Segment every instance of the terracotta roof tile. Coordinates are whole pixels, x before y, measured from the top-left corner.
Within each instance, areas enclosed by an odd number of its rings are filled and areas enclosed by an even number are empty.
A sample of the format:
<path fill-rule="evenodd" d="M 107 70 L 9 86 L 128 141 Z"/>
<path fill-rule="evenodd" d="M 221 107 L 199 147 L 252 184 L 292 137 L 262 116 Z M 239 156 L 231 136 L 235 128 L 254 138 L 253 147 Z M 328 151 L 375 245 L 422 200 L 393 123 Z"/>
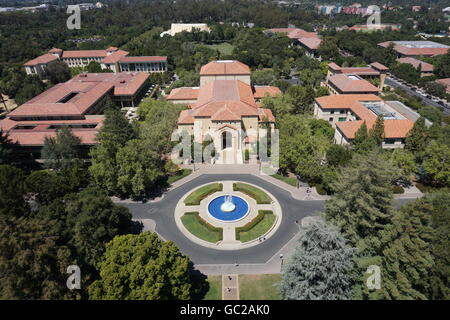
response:
<path fill-rule="evenodd" d="M 112 64 L 117 63 L 120 59 L 129 54 L 129 52 L 122 50 L 118 50 L 104 58 L 100 61 L 106 64 Z"/>
<path fill-rule="evenodd" d="M 86 58 L 91 57 L 89 58 L 98 57 L 106 57 L 107 55 L 107 51 L 105 50 L 71 50 L 69 51 L 63 51 L 62 57 L 63 59 L 70 58 Z"/>
<path fill-rule="evenodd" d="M 318 49 L 321 43 L 321 39 L 316 38 L 312 37 L 308 37 L 308 38 L 303 37 L 298 39 L 299 42 L 311 50 L 313 50 Z"/>
<path fill-rule="evenodd" d="M 257 99 L 265 98 L 266 94 L 270 96 L 274 96 L 281 93 L 281 91 L 279 88 L 272 86 L 254 86 L 254 98 Z"/>
<path fill-rule="evenodd" d="M 167 57 L 165 56 L 125 56 L 127 57 L 123 57 L 118 61 L 121 63 L 134 62 L 132 63 L 147 62 L 163 62 L 167 61 Z"/>
<path fill-rule="evenodd" d="M 58 60 L 58 56 L 57 58 L 55 55 L 48 53 L 47 53 L 29 61 L 24 64 L 26 66 L 31 66 L 41 64 L 46 64 L 52 61 Z"/>
<path fill-rule="evenodd" d="M 342 92 L 345 93 L 378 93 L 379 89 L 366 80 L 360 79 L 353 79 L 348 76 L 344 74 L 336 74 L 328 78 L 328 82 L 329 82 Z"/>
<path fill-rule="evenodd" d="M 444 79 L 440 79 L 436 80 L 436 82 L 441 84 L 447 87 L 447 92 L 449 92 L 450 94 L 450 78 L 446 78 Z"/>
<path fill-rule="evenodd" d="M 398 120 L 400 119 L 392 120 L 384 120 L 385 138 L 406 138 L 409 132 L 412 128 L 414 124 L 414 121 L 406 119 Z M 356 133 L 364 121 L 365 121 L 368 129 L 370 130 L 375 124 L 375 120 L 360 120 L 356 121 L 337 122 L 336 127 L 349 139 L 354 139 Z"/>
<path fill-rule="evenodd" d="M 433 65 L 419 60 L 411 57 L 403 57 L 405 58 L 400 58 L 396 60 L 400 63 L 409 64 L 413 66 L 414 68 L 418 69 L 421 64 L 421 71 L 424 72 L 431 72 L 434 70 L 434 66 Z"/>
<path fill-rule="evenodd" d="M 424 47 L 409 47 L 401 43 L 402 42 L 399 43 L 395 41 L 388 41 L 377 44 L 379 45 L 379 46 L 387 48 L 391 43 L 394 43 L 394 50 L 403 55 L 408 56 L 432 56 L 445 54 L 449 51 L 450 47 L 444 47 L 438 48 L 428 47 L 422 46 Z"/>
<path fill-rule="evenodd" d="M 181 88 L 176 88 L 172 90 L 166 99 L 170 101 L 171 100 L 197 100 L 197 99 L 199 92 L 199 88 L 197 87 L 179 87 Z"/>
<path fill-rule="evenodd" d="M 200 75 L 251 75 L 250 69 L 248 66 L 238 61 L 232 60 L 222 60 L 220 61 L 213 61 L 203 66 L 200 71 Z"/>

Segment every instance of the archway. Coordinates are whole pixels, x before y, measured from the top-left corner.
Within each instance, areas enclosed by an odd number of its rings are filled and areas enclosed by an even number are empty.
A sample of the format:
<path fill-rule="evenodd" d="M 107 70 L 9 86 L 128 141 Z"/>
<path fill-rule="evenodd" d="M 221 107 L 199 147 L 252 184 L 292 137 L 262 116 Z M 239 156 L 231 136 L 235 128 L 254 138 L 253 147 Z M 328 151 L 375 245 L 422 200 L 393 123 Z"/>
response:
<path fill-rule="evenodd" d="M 226 131 L 222 132 L 222 150 L 227 148 L 231 148 L 232 146 L 232 135 L 229 131 Z"/>

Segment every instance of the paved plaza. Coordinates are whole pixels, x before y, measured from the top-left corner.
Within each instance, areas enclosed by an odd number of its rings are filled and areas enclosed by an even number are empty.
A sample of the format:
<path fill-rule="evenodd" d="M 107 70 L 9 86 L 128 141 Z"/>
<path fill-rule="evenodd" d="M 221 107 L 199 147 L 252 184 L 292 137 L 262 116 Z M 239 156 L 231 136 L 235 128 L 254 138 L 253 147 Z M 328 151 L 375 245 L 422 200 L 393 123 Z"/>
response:
<path fill-rule="evenodd" d="M 157 232 L 162 239 L 174 241 L 184 255 L 189 256 L 198 270 L 205 274 L 250 274 L 279 273 L 281 269 L 280 253 L 287 260 L 292 250 L 296 245 L 299 227 L 305 217 L 317 216 L 324 208 L 325 199 L 329 197 L 317 195 L 314 191 L 308 196 L 303 188 L 298 189 L 271 177 L 263 175 L 258 175 L 258 166 L 243 165 L 239 166 L 228 166 L 208 166 L 198 169 L 193 173 L 185 178 L 176 182 L 163 196 L 145 203 L 127 200 L 123 201 L 115 200 L 118 204 L 128 207 L 133 216 L 133 220 L 142 222 L 143 230 Z M 279 203 L 283 215 L 278 229 L 271 237 L 252 247 L 233 250 L 219 250 L 200 245 L 190 240 L 177 226 L 175 219 L 175 209 L 179 201 L 194 189 L 205 184 L 219 181 L 238 181 L 255 185 L 269 192 Z M 400 205 L 414 198 L 415 194 L 410 194 L 401 199 L 396 199 L 395 204 Z M 237 172 L 235 173 L 219 173 L 217 172 Z"/>

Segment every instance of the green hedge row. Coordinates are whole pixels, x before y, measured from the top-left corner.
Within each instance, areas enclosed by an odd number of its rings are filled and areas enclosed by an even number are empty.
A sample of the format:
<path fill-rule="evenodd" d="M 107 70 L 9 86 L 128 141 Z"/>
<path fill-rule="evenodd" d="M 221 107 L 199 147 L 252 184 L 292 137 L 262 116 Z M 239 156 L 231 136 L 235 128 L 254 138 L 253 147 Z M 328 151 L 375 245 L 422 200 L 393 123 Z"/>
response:
<path fill-rule="evenodd" d="M 257 204 L 269 204 L 273 201 L 272 200 L 268 194 L 262 190 L 256 187 L 247 184 L 241 183 L 233 183 L 233 190 L 241 192 L 251 197 L 256 200 Z"/>
<path fill-rule="evenodd" d="M 259 210 L 258 213 L 258 215 L 252 220 L 246 224 L 244 226 L 235 228 L 235 236 L 236 240 L 240 240 L 240 232 L 245 232 L 249 231 L 264 219 L 265 214 L 272 214 L 274 213 L 270 210 Z"/>
<path fill-rule="evenodd" d="M 200 217 L 199 212 L 187 212 L 183 215 L 194 215 L 198 221 L 198 222 L 204 226 L 210 231 L 219 233 L 219 241 L 223 240 L 223 229 L 219 227 L 216 227 L 210 224 L 202 218 Z"/>
<path fill-rule="evenodd" d="M 196 190 L 189 195 L 184 201 L 185 205 L 191 206 L 192 205 L 199 205 L 201 200 L 212 194 L 223 190 L 223 185 L 220 183 L 212 183 L 214 184 L 209 184 L 202 187 Z"/>

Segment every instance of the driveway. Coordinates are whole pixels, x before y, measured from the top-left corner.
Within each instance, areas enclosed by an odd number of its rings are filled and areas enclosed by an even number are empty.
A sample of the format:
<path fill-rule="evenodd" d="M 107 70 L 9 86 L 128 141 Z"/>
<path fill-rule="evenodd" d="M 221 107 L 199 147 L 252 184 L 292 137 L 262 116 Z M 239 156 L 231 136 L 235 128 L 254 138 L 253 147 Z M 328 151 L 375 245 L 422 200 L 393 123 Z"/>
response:
<path fill-rule="evenodd" d="M 287 243 L 295 236 L 299 227 L 295 223 L 296 219 L 300 223 L 301 219 L 308 216 L 317 215 L 324 208 L 324 201 L 316 200 L 305 201 L 295 200 L 290 193 L 254 175 L 248 174 L 203 174 L 165 194 L 161 201 L 146 203 L 137 202 L 117 203 L 128 208 L 132 214 L 134 219 L 153 219 L 156 223 L 156 232 L 166 240 L 174 241 L 183 254 L 187 255 L 196 264 L 232 264 L 236 263 L 243 264 L 260 264 L 265 263 L 272 257 Z M 266 189 L 276 197 L 282 207 L 282 219 L 280 227 L 274 235 L 256 246 L 246 249 L 227 251 L 211 249 L 195 244 L 183 235 L 176 226 L 174 215 L 175 207 L 182 196 L 188 193 L 194 188 L 206 183 L 225 180 L 233 180 L 251 183 Z M 396 200 L 399 205 L 409 200 Z"/>

